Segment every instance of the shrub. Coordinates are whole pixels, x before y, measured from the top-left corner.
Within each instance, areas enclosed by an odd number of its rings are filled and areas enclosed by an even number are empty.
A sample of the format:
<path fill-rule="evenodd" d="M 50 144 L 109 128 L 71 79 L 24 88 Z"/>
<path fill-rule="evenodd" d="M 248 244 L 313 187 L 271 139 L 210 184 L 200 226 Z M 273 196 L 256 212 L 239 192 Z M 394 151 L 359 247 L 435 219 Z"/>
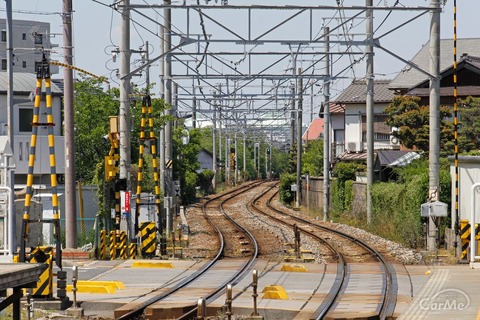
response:
<path fill-rule="evenodd" d="M 291 204 L 294 201 L 295 197 L 295 193 L 291 191 L 291 185 L 295 183 L 296 181 L 296 175 L 294 174 L 285 173 L 280 175 L 280 199 L 283 203 L 287 204 Z"/>

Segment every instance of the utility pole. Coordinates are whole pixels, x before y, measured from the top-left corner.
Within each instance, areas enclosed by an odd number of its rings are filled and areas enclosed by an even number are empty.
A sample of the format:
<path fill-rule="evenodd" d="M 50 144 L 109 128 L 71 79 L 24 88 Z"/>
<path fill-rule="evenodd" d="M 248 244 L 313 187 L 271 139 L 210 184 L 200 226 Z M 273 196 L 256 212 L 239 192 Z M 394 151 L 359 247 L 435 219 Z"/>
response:
<path fill-rule="evenodd" d="M 172 106 L 172 90 L 171 67 L 171 10 L 168 6 L 171 4 L 171 0 L 164 0 L 164 4 L 168 7 L 164 8 L 165 49 L 164 47 L 166 55 L 164 64 L 165 90 L 164 88 L 165 96 L 165 103 Z M 173 197 L 173 166 L 172 129 L 173 125 L 171 120 L 165 125 L 165 160 L 167 164 L 171 164 L 170 166 L 166 165 L 165 188 L 165 194 L 170 199 Z M 173 219 L 172 204 L 170 200 L 169 200 L 166 216 L 167 220 L 166 232 L 167 238 L 170 234 L 173 226 Z M 174 116 L 172 108 L 165 111 L 166 115 Z"/>
<path fill-rule="evenodd" d="M 323 221 L 327 221 L 329 217 L 330 183 L 330 111 L 330 66 L 329 41 L 330 37 L 329 34 L 330 32 L 329 27 L 325 27 L 324 30 L 325 50 L 326 54 L 325 59 L 325 76 L 323 89 L 324 103 L 324 144 L 323 149 L 324 153 L 323 166 L 323 191 L 324 189 L 323 198 L 323 206 L 324 212 Z"/>
<path fill-rule="evenodd" d="M 237 130 L 235 130 L 234 140 L 235 152 L 234 159 L 235 163 L 234 170 L 234 186 L 238 185 L 237 184 L 238 168 L 238 156 L 237 158 L 238 153 L 238 149 L 237 134 Z"/>
<path fill-rule="evenodd" d="M 13 159 L 14 151 L 14 103 L 13 98 L 14 94 L 13 79 L 13 41 L 12 34 L 13 30 L 12 11 L 12 0 L 6 0 L 6 25 L 7 41 L 6 45 L 7 57 L 7 72 L 8 76 L 7 83 L 7 101 L 8 137 L 12 153 L 12 164 L 14 163 Z M 8 228 L 8 254 L 10 259 L 13 260 L 13 256 L 16 251 L 17 246 L 16 235 L 16 214 L 14 198 L 15 174 L 13 166 L 11 167 L 9 181 L 9 203 Z M 6 159 L 5 161 L 5 171 L 9 167 Z M 4 185 L 8 185 L 6 181 Z M 18 309 L 18 315 L 20 312 Z"/>
<path fill-rule="evenodd" d="M 243 176 L 242 181 L 245 181 L 246 167 L 246 155 L 247 151 L 246 138 L 246 116 L 244 116 L 245 121 L 244 126 L 245 126 L 243 130 Z"/>
<path fill-rule="evenodd" d="M 373 134 L 374 98 L 374 62 L 373 58 L 374 54 L 373 49 L 373 9 L 366 9 L 366 33 L 367 39 L 366 52 L 367 56 L 366 65 L 366 79 L 367 83 L 366 106 L 366 118 L 367 154 L 367 222 L 370 226 L 372 222 L 372 214 L 371 191 L 372 185 L 374 181 L 374 138 Z M 366 0 L 366 7 L 373 7 L 373 0 Z"/>
<path fill-rule="evenodd" d="M 142 59 L 144 63 L 148 63 L 149 61 L 149 43 L 147 40 L 145 43 L 145 48 L 143 53 L 141 53 L 143 59 Z M 150 71 L 150 65 L 147 65 L 146 68 L 145 72 L 146 74 L 146 80 L 147 94 L 149 93 L 150 89 L 150 74 L 149 69 Z M 143 55 L 144 53 L 144 57 Z"/>
<path fill-rule="evenodd" d="M 290 87 L 291 103 L 291 111 L 290 132 L 290 149 L 289 162 L 291 162 L 293 157 L 293 155 L 295 148 L 295 130 L 296 126 L 295 115 L 295 85 L 292 83 Z M 291 172 L 293 173 L 293 166 L 291 163 L 289 164 Z M 295 70 L 294 72 L 293 71 L 295 77 Z"/>
<path fill-rule="evenodd" d="M 192 100 L 192 126 L 194 130 L 196 127 L 196 113 L 197 103 L 195 95 L 195 90 L 193 90 L 194 96 Z"/>
<path fill-rule="evenodd" d="M 440 0 L 431 0 L 430 8 L 432 8 L 430 26 L 430 73 L 433 77 L 430 80 L 430 105 L 429 110 L 430 114 L 429 131 L 429 193 L 428 198 L 429 202 L 435 202 L 440 200 L 439 154 L 440 138 L 440 47 Z M 428 221 L 427 245 L 430 252 L 436 250 L 437 240 L 437 218 L 429 216 Z"/>
<path fill-rule="evenodd" d="M 302 68 L 298 69 L 297 90 L 298 94 L 297 113 L 297 153 L 296 176 L 296 182 L 297 186 L 296 197 L 296 208 L 300 207 L 301 197 L 301 179 L 302 157 L 302 119 L 303 97 L 303 79 L 301 75 L 302 73 Z"/>
<path fill-rule="evenodd" d="M 74 123 L 73 90 L 73 70 L 69 68 L 64 68 L 64 105 L 65 157 L 65 194 L 66 248 L 77 248 L 77 226 L 76 203 L 75 163 Z M 72 20 L 72 0 L 63 0 L 63 26 L 64 60 L 67 65 L 73 65 Z"/>
<path fill-rule="evenodd" d="M 165 101 L 165 91 L 164 63 L 165 63 L 163 55 L 165 51 L 165 30 L 163 24 L 160 24 L 159 33 L 160 31 L 160 57 L 159 61 L 160 69 L 159 67 L 160 86 L 159 90 L 160 98 Z M 159 132 L 159 163 L 160 185 L 165 197 L 166 196 L 165 189 L 165 129 L 163 125 Z M 158 234 L 160 235 L 160 239 L 164 239 L 163 238 L 165 223 L 166 212 L 165 205 L 160 207 L 160 211 L 157 216 Z"/>
<path fill-rule="evenodd" d="M 131 190 L 130 179 L 130 166 L 131 162 L 130 153 L 130 103 L 129 96 L 131 88 L 131 77 L 129 76 L 130 72 L 130 58 L 131 54 L 130 47 L 130 10 L 129 5 L 130 0 L 120 0 L 120 5 L 123 2 L 121 14 L 122 18 L 121 23 L 121 38 L 119 50 L 120 60 L 120 98 L 119 121 L 119 148 L 120 162 L 119 166 L 120 170 L 119 175 L 119 182 L 120 190 Z M 121 223 L 119 221 L 114 223 Z"/>
<path fill-rule="evenodd" d="M 212 146 L 213 144 L 212 152 L 213 162 L 212 169 L 214 173 L 213 182 L 213 191 L 216 192 L 217 178 L 217 165 L 216 144 L 216 136 L 217 132 L 216 125 L 216 116 L 217 110 L 216 105 L 216 101 L 214 102 L 213 123 L 213 130 L 212 135 L 213 139 Z"/>

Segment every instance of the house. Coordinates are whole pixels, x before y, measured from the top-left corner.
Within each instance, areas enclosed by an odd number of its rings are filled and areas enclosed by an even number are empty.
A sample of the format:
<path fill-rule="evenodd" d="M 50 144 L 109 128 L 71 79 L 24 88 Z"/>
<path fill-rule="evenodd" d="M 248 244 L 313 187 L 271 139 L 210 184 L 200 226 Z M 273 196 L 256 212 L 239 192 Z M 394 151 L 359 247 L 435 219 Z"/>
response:
<path fill-rule="evenodd" d="M 213 170 L 213 157 L 212 153 L 205 149 L 201 149 L 198 155 L 198 160 L 200 164 L 200 169 L 196 171 L 199 173 L 205 170 Z M 217 164 L 218 166 L 218 161 Z"/>
<path fill-rule="evenodd" d="M 457 85 L 458 89 L 457 94 L 460 99 L 464 98 L 468 96 L 480 96 L 480 38 L 457 39 Z M 389 83 L 388 88 L 395 91 L 395 94 L 417 96 L 421 98 L 421 105 L 429 105 L 429 79 L 427 75 L 408 65 Z M 440 105 L 453 105 L 454 101 L 453 94 L 453 39 L 442 39 L 440 42 L 440 73 L 441 77 L 440 86 Z M 413 58 L 411 62 L 423 70 L 429 72 L 429 44 L 427 43 L 422 48 Z"/>
<path fill-rule="evenodd" d="M 13 76 L 13 106 L 14 112 L 13 116 L 14 120 L 13 126 L 14 132 L 14 159 L 16 164 L 15 177 L 15 185 L 25 185 L 28 171 L 28 162 L 32 128 L 33 110 L 34 106 L 33 97 L 36 85 L 36 75 L 29 73 L 15 73 Z M 53 127 L 56 159 L 56 173 L 60 179 L 65 172 L 64 141 L 62 134 L 62 98 L 63 92 L 53 83 L 51 84 L 52 98 L 52 111 L 54 123 Z M 34 185 L 51 185 L 50 178 L 50 169 L 48 135 L 48 126 L 43 126 L 38 128 L 34 171 Z M 8 76 L 6 72 L 0 72 L 0 135 L 4 136 L 8 135 L 7 118 L 7 78 Z M 44 95 L 45 89 L 43 83 L 42 98 L 40 109 L 39 122 L 46 123 L 45 99 Z"/>
<path fill-rule="evenodd" d="M 350 157 L 357 158 L 366 151 L 366 97 L 367 85 L 365 80 L 356 80 L 351 83 L 335 100 L 332 104 L 331 111 L 331 127 L 333 139 L 332 154 L 334 159 L 341 159 L 346 160 Z M 398 140 L 392 139 L 391 132 L 391 128 L 385 124 L 388 115 L 383 113 L 385 109 L 392 100 L 394 93 L 387 88 L 391 80 L 374 80 L 374 150 L 387 149 L 399 149 L 400 146 Z"/>
<path fill-rule="evenodd" d="M 49 50 L 59 46 L 50 42 L 50 24 L 45 22 L 22 20 L 12 20 L 12 46 L 14 49 L 13 68 L 13 72 L 18 73 L 35 73 L 39 64 L 42 60 L 42 50 Z M 0 19 L 1 39 L 0 46 L 1 71 L 7 71 L 6 48 L 7 35 L 6 30 L 6 19 Z M 50 71 L 53 75 L 59 72 L 58 66 L 50 65 Z"/>
<path fill-rule="evenodd" d="M 302 144 L 308 144 L 309 141 L 318 140 L 323 139 L 324 125 L 324 119 L 322 118 L 317 118 L 312 121 L 302 136 Z"/>

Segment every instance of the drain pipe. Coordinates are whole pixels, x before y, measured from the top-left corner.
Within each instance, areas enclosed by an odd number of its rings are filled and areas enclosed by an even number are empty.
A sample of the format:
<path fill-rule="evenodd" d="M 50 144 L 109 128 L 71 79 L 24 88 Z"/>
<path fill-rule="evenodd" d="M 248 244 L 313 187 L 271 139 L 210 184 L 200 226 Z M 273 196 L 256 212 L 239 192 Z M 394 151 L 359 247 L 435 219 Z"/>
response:
<path fill-rule="evenodd" d="M 476 249 L 475 235 L 476 237 L 475 230 L 475 190 L 476 192 L 479 187 L 480 189 L 480 183 L 474 183 L 471 189 L 472 191 L 472 197 L 471 204 L 472 202 L 471 213 L 470 226 L 471 230 L 470 241 L 470 268 L 472 269 L 476 268 L 474 267 L 475 259 L 480 257 L 476 256 L 475 247 Z"/>

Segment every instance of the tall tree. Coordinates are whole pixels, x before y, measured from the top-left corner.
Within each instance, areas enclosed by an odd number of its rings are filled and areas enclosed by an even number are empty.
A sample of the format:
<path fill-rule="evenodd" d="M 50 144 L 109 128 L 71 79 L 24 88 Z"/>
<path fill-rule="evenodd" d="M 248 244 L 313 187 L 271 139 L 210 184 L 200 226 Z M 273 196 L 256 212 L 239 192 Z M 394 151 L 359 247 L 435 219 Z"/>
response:
<path fill-rule="evenodd" d="M 77 179 L 80 178 L 88 184 L 93 182 L 95 167 L 98 163 L 103 163 L 105 154 L 106 156 L 110 148 L 109 142 L 102 137 L 109 133 L 109 117 L 118 114 L 119 105 L 118 100 L 118 89 L 113 89 L 107 91 L 103 90 L 101 81 L 90 78 L 84 78 L 74 83 L 74 95 L 75 147 L 75 162 Z"/>
<path fill-rule="evenodd" d="M 398 138 L 405 147 L 425 151 L 429 151 L 429 106 L 419 106 L 420 98 L 411 96 L 396 96 L 384 111 L 388 116 L 385 124 L 398 129 L 393 131 L 393 135 Z M 440 149 L 445 151 L 447 149 L 446 144 L 453 139 L 453 125 L 451 121 L 452 112 L 450 108 L 442 105 L 440 109 L 441 129 L 441 136 Z"/>
<path fill-rule="evenodd" d="M 314 140 L 316 141 L 311 141 L 305 149 L 305 153 L 303 155 L 303 164 L 302 173 L 311 175 L 312 176 L 319 176 L 323 174 L 323 140 Z"/>

